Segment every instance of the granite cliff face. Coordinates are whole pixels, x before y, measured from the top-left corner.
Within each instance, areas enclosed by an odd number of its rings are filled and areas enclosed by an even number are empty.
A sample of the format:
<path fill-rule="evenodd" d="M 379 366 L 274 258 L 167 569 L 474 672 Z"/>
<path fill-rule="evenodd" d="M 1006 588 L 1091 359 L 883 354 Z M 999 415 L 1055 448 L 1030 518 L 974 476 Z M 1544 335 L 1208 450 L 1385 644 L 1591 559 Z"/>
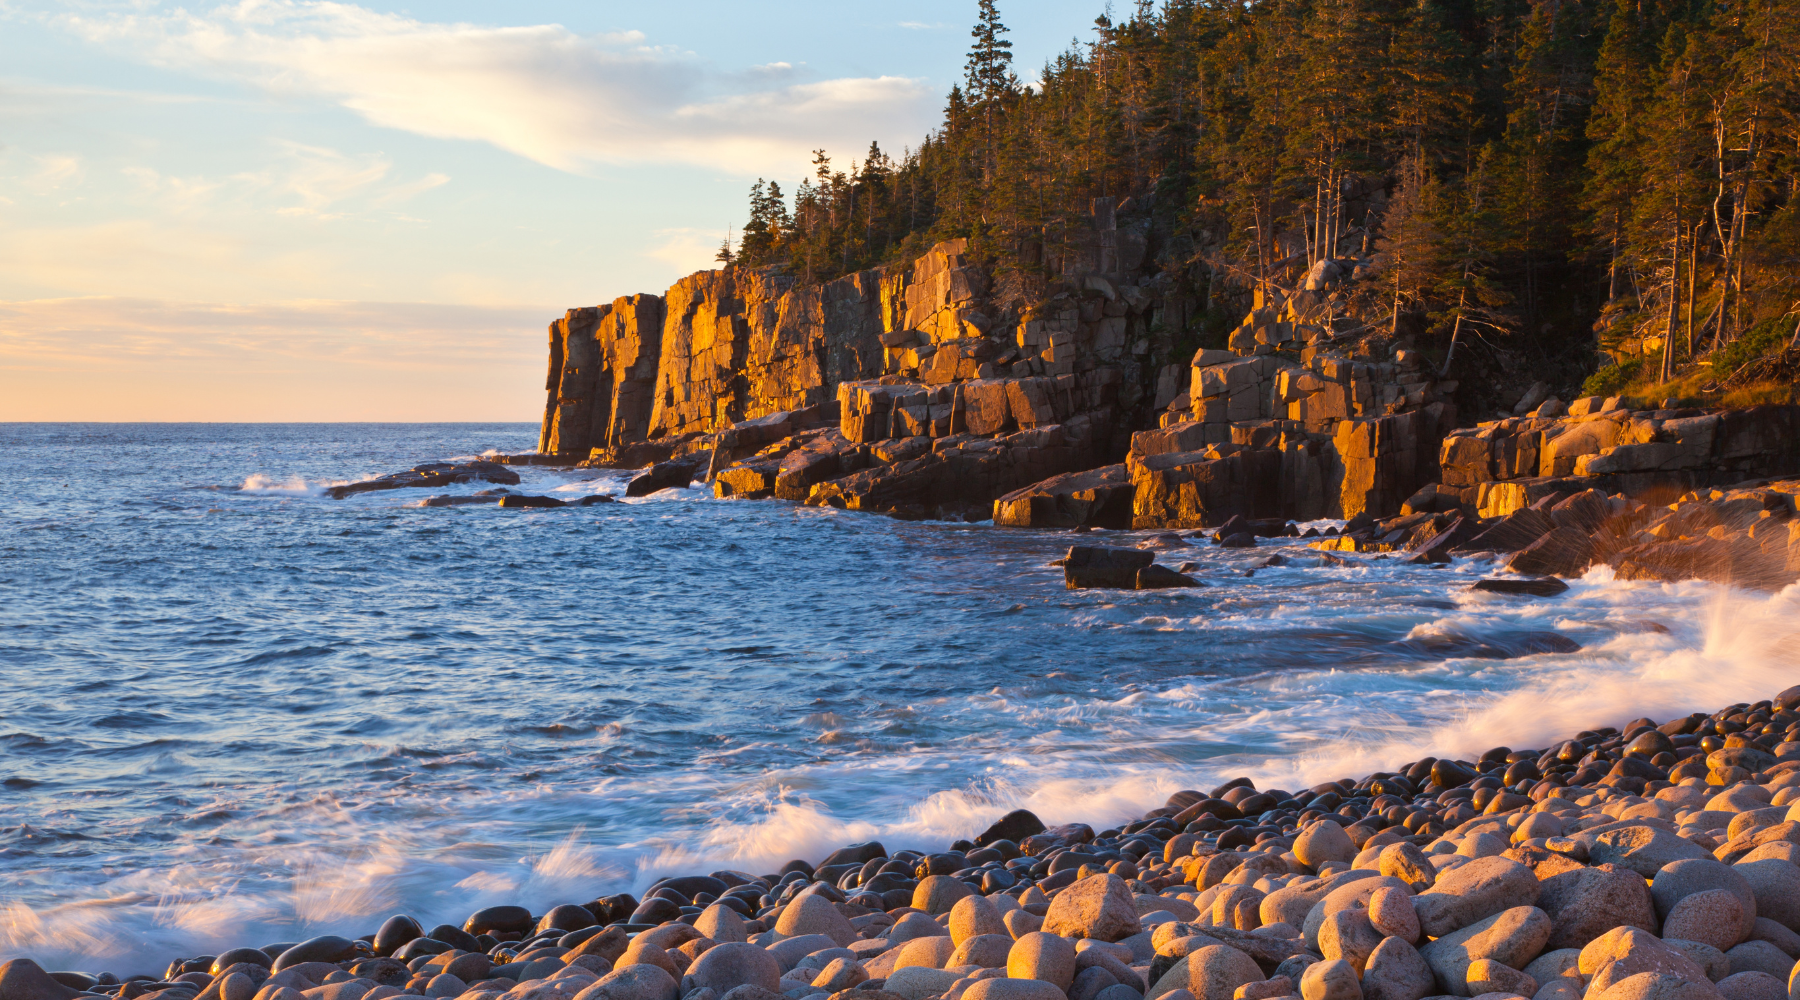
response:
<path fill-rule="evenodd" d="M 994 502 L 1058 476 L 1088 472 L 1127 484 L 1134 498 L 1073 522 L 1208 527 L 1245 512 L 1301 518 L 1391 513 L 1436 471 L 1439 439 L 1454 425 L 1454 413 L 1417 357 L 1392 349 L 1342 310 L 1337 292 L 1354 263 L 1320 262 L 1298 290 L 1261 292 L 1227 350 L 1192 350 L 1201 302 L 1167 272 L 1145 273 L 1143 239 L 1108 199 L 1098 199 L 1081 238 L 1071 240 L 1056 279 L 1016 272 L 993 274 L 970 258 L 962 240 L 938 245 L 912 264 L 866 271 L 820 285 L 766 270 L 730 268 L 691 274 L 661 296 L 641 295 L 570 312 L 550 327 L 549 397 L 538 451 L 566 462 L 631 467 L 673 462 L 723 495 L 764 496 L 897 514 L 991 516 L 1011 525 L 1070 521 L 1062 503 Z"/>
<path fill-rule="evenodd" d="M 1499 559 L 1520 574 L 1578 575 L 1599 562 L 1630 578 L 1705 578 L 1764 587 L 1792 582 L 1800 562 L 1792 484 L 1770 478 L 1800 471 L 1800 406 L 1723 410 L 1634 408 L 1629 400 L 1588 398 L 1566 406 L 1536 387 L 1509 417 L 1459 429 L 1451 391 L 1415 351 L 1385 339 L 1381 320 L 1353 315 L 1359 261 L 1319 261 L 1290 288 L 1263 288 L 1223 348 L 1191 350 L 1201 309 L 1191 290 L 1164 271 L 1146 272 L 1141 236 L 1102 198 L 1085 230 L 1042 276 L 986 271 L 959 240 L 937 246 L 914 262 L 811 285 L 773 271 L 727 268 L 684 277 L 662 296 L 639 295 L 569 312 L 550 326 L 550 374 L 538 462 L 650 469 L 630 485 L 631 496 L 702 480 L 720 497 L 770 498 L 906 517 L 988 519 L 1002 526 L 1215 529 L 1224 544 L 1255 545 L 1255 536 L 1295 531 L 1288 522 L 1346 519 L 1314 546 L 1334 552 L 1391 552 L 1426 562 L 1471 555 Z M 1186 577 L 1166 571 L 1142 586 L 1179 586 Z"/>

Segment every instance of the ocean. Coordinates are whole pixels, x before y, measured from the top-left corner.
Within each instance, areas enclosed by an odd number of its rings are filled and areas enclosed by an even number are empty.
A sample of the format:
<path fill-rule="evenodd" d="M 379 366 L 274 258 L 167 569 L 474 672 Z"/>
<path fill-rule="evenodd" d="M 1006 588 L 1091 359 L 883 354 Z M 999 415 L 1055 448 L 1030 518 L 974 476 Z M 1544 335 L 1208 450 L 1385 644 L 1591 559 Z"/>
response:
<path fill-rule="evenodd" d="M 1288 790 L 1435 756 L 1543 746 L 1584 729 L 1769 697 L 1800 673 L 1800 587 L 1769 595 L 1702 583 L 1623 583 L 1596 568 L 1558 599 L 1500 597 L 1467 590 L 1496 567 L 1474 560 L 1431 569 L 1364 554 L 1330 560 L 1292 539 L 1234 551 L 1159 532 L 1058 532 L 919 522 L 677 489 L 620 503 L 561 509 L 419 508 L 420 489 L 327 499 L 322 488 L 433 461 L 531 449 L 534 424 L 0 424 L 0 956 L 30 955 L 48 968 L 157 974 L 169 957 L 324 933 L 363 934 L 400 911 L 430 926 L 496 901 L 542 908 L 645 887 L 662 873 L 734 868 L 763 871 L 873 837 L 894 848 L 940 849 L 1020 806 L 1054 822 L 1114 823 L 1240 774 Z M 1162 563 L 1193 562 L 1205 588 L 1155 592 L 1065 591 L 1055 560 L 1074 544 L 1163 544 Z M 564 497 L 622 493 L 630 472 L 521 468 L 522 490 Z"/>

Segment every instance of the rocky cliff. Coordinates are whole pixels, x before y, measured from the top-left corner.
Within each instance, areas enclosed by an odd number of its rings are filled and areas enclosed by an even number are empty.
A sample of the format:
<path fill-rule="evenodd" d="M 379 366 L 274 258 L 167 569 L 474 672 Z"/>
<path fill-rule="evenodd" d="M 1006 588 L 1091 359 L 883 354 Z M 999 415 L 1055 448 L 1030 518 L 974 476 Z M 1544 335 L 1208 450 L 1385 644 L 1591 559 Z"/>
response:
<path fill-rule="evenodd" d="M 551 325 L 547 407 L 538 451 L 563 462 L 632 467 L 682 461 L 721 495 L 762 496 L 900 514 L 996 514 L 1003 524 L 1064 523 L 1069 505 L 998 500 L 1051 479 L 1086 472 L 1131 486 L 1131 503 L 1092 510 L 1074 522 L 1207 527 L 1247 511 L 1303 518 L 1391 513 L 1435 473 L 1440 439 L 1454 424 L 1454 410 L 1416 355 L 1372 332 L 1345 308 L 1352 262 L 1321 261 L 1292 289 L 1266 285 L 1226 348 L 1199 348 L 1200 299 L 1168 270 L 1145 271 L 1143 237 L 1109 199 L 1097 199 L 1082 238 L 1044 274 L 982 268 L 961 240 L 938 245 L 909 265 L 874 269 L 818 286 L 766 269 L 729 268 L 690 275 L 661 296 L 640 295 L 573 311 Z M 1044 484 L 1038 494 L 1061 497 L 1059 482 Z"/>

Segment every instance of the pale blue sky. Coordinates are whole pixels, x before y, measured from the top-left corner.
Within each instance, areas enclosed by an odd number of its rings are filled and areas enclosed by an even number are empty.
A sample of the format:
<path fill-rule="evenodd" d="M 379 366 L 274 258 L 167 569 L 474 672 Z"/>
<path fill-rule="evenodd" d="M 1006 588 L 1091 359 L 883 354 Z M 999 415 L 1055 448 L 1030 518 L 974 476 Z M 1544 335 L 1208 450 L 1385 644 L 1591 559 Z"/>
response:
<path fill-rule="evenodd" d="M 708 263 L 727 225 L 741 223 L 748 184 L 762 175 L 790 184 L 808 172 L 809 150 L 822 145 L 846 163 L 875 139 L 896 153 L 928 129 L 963 64 L 974 0 L 755 3 L 443 2 L 416 4 L 242 0 L 180 4 L 144 0 L 0 1 L 0 419 L 534 419 L 541 409 L 543 326 L 563 309 L 663 287 Z M 1089 29 L 1104 0 L 1001 2 L 1023 77 Z"/>

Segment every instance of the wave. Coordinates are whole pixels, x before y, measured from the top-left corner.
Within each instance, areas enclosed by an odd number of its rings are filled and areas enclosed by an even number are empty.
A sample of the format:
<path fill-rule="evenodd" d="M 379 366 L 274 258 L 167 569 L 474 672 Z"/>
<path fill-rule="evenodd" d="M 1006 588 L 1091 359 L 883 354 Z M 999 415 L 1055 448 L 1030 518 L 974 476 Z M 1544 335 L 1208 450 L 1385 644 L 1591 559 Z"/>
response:
<path fill-rule="evenodd" d="M 292 497 L 321 497 L 328 487 L 346 484 L 348 480 L 312 480 L 296 475 L 280 479 L 260 473 L 255 473 L 247 476 L 237 493 L 261 496 Z"/>

